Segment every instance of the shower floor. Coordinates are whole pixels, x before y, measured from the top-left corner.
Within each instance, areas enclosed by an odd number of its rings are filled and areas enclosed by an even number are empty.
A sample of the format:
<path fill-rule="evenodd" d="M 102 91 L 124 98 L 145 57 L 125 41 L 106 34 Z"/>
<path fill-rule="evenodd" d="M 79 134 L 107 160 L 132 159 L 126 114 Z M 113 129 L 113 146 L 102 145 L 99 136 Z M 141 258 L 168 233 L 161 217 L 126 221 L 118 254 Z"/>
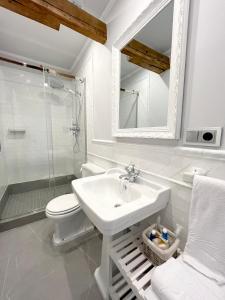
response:
<path fill-rule="evenodd" d="M 49 201 L 54 198 L 61 195 L 65 194 L 72 193 L 71 183 L 76 177 L 72 175 L 59 176 L 59 177 L 52 178 L 50 183 L 48 179 L 42 179 L 34 181 L 25 182 L 12 184 L 7 187 L 7 189 L 0 202 L 0 232 L 24 225 L 45 218 L 45 208 Z"/>
<path fill-rule="evenodd" d="M 42 188 L 31 191 L 12 194 L 9 195 L 4 207 L 0 216 L 1 220 L 9 219 L 25 215 L 31 212 L 39 211 L 44 209 L 49 201 L 55 197 L 72 192 L 71 183 L 66 183 L 68 184 L 59 185 L 55 187 L 55 196 L 52 189 L 46 188 Z"/>

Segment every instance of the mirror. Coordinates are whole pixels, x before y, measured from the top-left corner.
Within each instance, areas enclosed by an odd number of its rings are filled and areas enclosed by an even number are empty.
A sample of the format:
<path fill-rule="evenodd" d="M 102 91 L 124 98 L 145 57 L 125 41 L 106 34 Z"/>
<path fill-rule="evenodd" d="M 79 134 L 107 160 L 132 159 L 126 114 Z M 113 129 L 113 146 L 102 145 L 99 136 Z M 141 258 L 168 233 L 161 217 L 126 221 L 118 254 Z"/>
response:
<path fill-rule="evenodd" d="M 149 8 L 145 11 L 144 20 L 137 19 L 113 48 L 114 59 L 113 64 L 115 64 L 113 69 L 115 106 L 114 111 L 113 136 L 132 137 L 177 138 L 179 137 L 179 130 L 181 113 L 183 86 L 185 54 L 186 42 L 188 9 L 189 0 L 169 0 L 167 1 L 158 1 L 154 8 L 149 4 Z M 131 32 L 135 33 L 133 36 Z"/>
<path fill-rule="evenodd" d="M 167 125 L 167 114 L 169 91 L 170 65 L 170 59 L 172 39 L 173 9 L 173 1 L 171 1 L 164 9 L 160 11 L 158 15 L 146 24 L 143 29 L 138 32 L 130 42 L 126 46 L 121 49 L 120 84 L 119 119 L 119 128 L 161 127 Z"/>

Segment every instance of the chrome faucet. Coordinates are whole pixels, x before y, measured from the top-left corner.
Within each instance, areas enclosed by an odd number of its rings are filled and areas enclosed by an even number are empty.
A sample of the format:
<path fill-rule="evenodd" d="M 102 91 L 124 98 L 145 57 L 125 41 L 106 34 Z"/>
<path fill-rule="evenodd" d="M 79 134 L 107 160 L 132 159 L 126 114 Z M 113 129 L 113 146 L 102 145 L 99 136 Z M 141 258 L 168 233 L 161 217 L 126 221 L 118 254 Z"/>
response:
<path fill-rule="evenodd" d="M 122 179 L 126 180 L 131 183 L 134 183 L 135 182 L 137 178 L 140 173 L 141 172 L 137 169 L 136 169 L 134 164 L 130 163 L 127 167 L 125 167 L 126 172 L 127 170 L 127 174 L 123 174 L 118 177 L 121 179 Z"/>

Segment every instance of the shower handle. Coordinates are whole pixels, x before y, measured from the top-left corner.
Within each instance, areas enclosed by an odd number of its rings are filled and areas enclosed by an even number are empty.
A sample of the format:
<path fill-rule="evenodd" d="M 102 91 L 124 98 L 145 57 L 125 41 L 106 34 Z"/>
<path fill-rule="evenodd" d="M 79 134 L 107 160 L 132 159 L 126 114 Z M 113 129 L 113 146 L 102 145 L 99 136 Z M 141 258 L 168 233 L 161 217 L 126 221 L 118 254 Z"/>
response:
<path fill-rule="evenodd" d="M 78 124 L 73 124 L 73 126 L 68 129 L 73 132 L 74 135 L 78 135 L 79 131 L 80 133 L 80 128 Z"/>

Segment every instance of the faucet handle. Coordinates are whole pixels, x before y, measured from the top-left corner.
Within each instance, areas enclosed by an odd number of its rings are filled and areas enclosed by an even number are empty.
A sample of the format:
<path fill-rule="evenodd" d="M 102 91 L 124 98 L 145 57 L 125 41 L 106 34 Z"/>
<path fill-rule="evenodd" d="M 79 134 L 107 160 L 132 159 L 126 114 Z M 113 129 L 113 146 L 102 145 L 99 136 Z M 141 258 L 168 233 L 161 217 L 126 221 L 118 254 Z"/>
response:
<path fill-rule="evenodd" d="M 125 170 L 129 173 L 131 173 L 139 175 L 140 171 L 135 168 L 135 164 L 134 163 L 130 163 L 126 168 L 125 166 Z"/>
<path fill-rule="evenodd" d="M 140 173 L 140 170 L 136 169 L 135 168 L 134 172 L 137 177 Z"/>
<path fill-rule="evenodd" d="M 130 173 L 134 172 L 135 168 L 135 165 L 132 163 L 129 164 L 129 165 L 125 167 L 125 170 L 129 173 Z"/>

